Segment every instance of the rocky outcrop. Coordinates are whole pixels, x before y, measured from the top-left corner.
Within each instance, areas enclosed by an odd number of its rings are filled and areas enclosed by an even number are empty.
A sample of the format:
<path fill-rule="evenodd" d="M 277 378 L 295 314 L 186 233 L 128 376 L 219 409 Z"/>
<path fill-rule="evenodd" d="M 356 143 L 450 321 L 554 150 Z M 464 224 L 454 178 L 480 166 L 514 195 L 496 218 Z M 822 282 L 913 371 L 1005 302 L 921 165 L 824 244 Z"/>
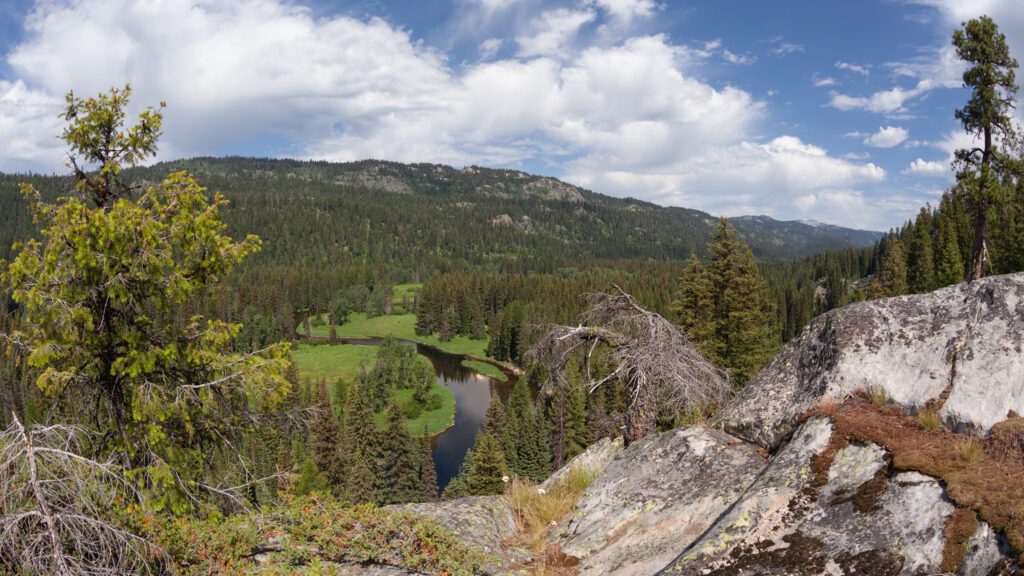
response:
<path fill-rule="evenodd" d="M 486 573 L 498 573 L 507 567 L 530 560 L 528 552 L 507 546 L 518 535 L 515 520 L 505 496 L 477 496 L 433 503 L 420 503 L 389 506 L 388 509 L 409 511 L 429 519 L 453 532 L 467 543 L 473 545 L 493 559 L 483 567 Z"/>
<path fill-rule="evenodd" d="M 579 502 L 576 511 L 563 530 L 560 542 L 565 553 L 584 559 L 578 570 L 581 576 L 651 574 L 663 567 L 708 529 L 713 521 L 740 496 L 764 466 L 764 459 L 753 446 L 739 441 L 717 430 L 695 427 L 672 431 L 635 442 L 616 458 L 589 488 Z"/>
<path fill-rule="evenodd" d="M 1008 412 L 1024 413 L 1024 274 L 991 278 L 922 295 L 854 304 L 814 320 L 723 412 L 719 422 L 725 430 L 702 427 L 678 429 L 644 438 L 625 448 L 607 439 L 594 445 L 544 485 L 548 486 L 572 467 L 585 466 L 598 474 L 570 515 L 550 533 L 550 543 L 566 557 L 580 576 L 665 574 L 735 576 L 771 574 L 849 576 L 861 574 L 900 576 L 953 573 L 965 576 L 1018 574 L 1021 539 L 1018 509 L 991 510 L 992 495 L 998 493 L 1012 507 L 1024 490 L 1015 471 L 1024 465 L 1024 427 L 1019 419 L 1006 420 Z M 525 553 L 504 550 L 516 528 L 511 513 L 501 497 L 405 506 L 441 522 L 501 559 L 491 571 L 520 567 Z M 969 450 L 985 451 L 974 461 L 1004 472 L 997 483 L 964 487 L 979 477 L 950 476 L 949 468 L 908 464 L 927 452 L 942 463 L 969 458 Z M 927 407 L 938 411 L 948 429 L 992 434 L 980 445 L 975 437 L 928 428 L 873 394 L 875 402 L 840 402 L 864 388 L 911 412 Z M 851 428 L 857 417 L 876 434 L 864 435 Z M 982 495 L 971 503 L 965 488 Z M 940 435 L 950 448 L 934 448 Z M 964 459 L 954 469 L 970 470 Z M 966 440 L 961 456 L 953 453 Z"/>
<path fill-rule="evenodd" d="M 720 421 L 731 434 L 773 450 L 795 430 L 799 419 L 823 397 L 841 398 L 858 390 L 875 389 L 883 392 L 888 399 L 913 412 L 930 403 L 942 403 L 940 415 L 947 426 L 985 431 L 1012 411 L 1024 414 L 1024 273 L 990 278 L 942 289 L 926 295 L 911 295 L 849 305 L 816 318 L 797 338 L 793 339 L 721 414 Z"/>
<path fill-rule="evenodd" d="M 613 439 L 603 438 L 591 445 L 582 453 L 576 456 L 541 484 L 541 488 L 548 488 L 575 469 L 584 469 L 596 477 L 602 474 L 616 457 L 620 455 L 624 448 L 623 437 Z"/>

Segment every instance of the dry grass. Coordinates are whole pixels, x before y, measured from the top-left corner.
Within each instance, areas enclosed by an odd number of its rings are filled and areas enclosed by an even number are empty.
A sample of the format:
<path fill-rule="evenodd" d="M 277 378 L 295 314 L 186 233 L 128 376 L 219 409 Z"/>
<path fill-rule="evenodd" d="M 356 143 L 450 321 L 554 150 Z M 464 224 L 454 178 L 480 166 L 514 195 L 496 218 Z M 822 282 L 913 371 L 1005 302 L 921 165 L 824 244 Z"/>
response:
<path fill-rule="evenodd" d="M 834 424 L 833 444 L 839 445 L 851 441 L 872 442 L 886 448 L 892 455 L 892 467 L 897 470 L 915 471 L 944 481 L 949 498 L 959 507 L 972 512 L 1004 535 L 1011 546 L 1019 554 L 1024 552 L 1024 460 L 1002 455 L 1024 443 L 1009 430 L 1024 432 L 1024 427 L 1012 420 L 997 428 L 1001 431 L 985 439 L 978 439 L 967 434 L 956 434 L 940 426 L 929 427 L 920 422 L 920 413 L 916 419 L 908 415 L 895 405 L 880 407 L 863 400 L 853 399 L 820 414 L 831 417 Z M 957 529 L 958 539 L 965 538 L 960 534 L 969 523 L 967 512 L 963 512 L 963 525 Z M 826 456 L 815 462 L 827 475 Z"/>
<path fill-rule="evenodd" d="M 516 520 L 518 532 L 515 544 L 530 549 L 535 560 L 526 568 L 531 575 L 539 576 L 575 574 L 572 568 L 578 563 L 578 559 L 567 556 L 557 547 L 548 543 L 548 536 L 552 528 L 568 516 L 583 493 L 597 476 L 587 468 L 576 467 L 546 489 L 542 489 L 536 484 L 516 478 L 512 480 L 506 495 Z"/>
<path fill-rule="evenodd" d="M 937 409 L 929 407 L 919 411 L 916 417 L 920 426 L 926 430 L 938 430 L 941 426 L 941 419 Z"/>
<path fill-rule="evenodd" d="M 885 406 L 888 402 L 888 397 L 886 392 L 883 387 L 871 386 L 866 391 L 866 395 L 871 403 L 877 406 Z"/>
<path fill-rule="evenodd" d="M 972 462 L 976 460 L 982 450 L 981 442 L 975 438 L 960 438 L 955 443 L 955 452 L 960 459 L 966 462 Z"/>

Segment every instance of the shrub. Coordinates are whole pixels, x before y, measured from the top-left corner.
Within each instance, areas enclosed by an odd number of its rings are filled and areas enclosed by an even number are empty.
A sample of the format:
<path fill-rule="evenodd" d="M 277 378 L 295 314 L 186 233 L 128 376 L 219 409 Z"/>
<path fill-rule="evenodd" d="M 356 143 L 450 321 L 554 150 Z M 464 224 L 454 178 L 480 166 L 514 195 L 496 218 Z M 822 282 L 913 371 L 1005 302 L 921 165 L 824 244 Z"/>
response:
<path fill-rule="evenodd" d="M 936 430 L 940 428 L 942 424 L 938 411 L 934 408 L 925 408 L 918 412 L 917 416 L 917 420 L 921 427 L 927 430 Z"/>

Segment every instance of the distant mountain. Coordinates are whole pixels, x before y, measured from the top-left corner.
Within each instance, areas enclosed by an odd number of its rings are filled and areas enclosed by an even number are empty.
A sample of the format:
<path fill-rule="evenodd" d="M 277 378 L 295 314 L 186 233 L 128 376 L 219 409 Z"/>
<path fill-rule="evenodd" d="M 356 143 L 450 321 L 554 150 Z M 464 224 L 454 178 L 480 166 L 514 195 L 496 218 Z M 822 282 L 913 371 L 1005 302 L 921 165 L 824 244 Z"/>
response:
<path fill-rule="evenodd" d="M 207 188 L 221 192 L 232 202 L 223 212 L 232 234 L 256 233 L 263 239 L 264 249 L 257 259 L 263 263 L 324 265 L 362 263 L 383 264 L 420 273 L 453 265 L 543 272 L 573 266 L 584 260 L 645 259 L 684 259 L 693 251 L 702 252 L 718 218 L 700 211 L 602 195 L 555 179 L 512 170 L 469 167 L 462 169 L 433 164 L 404 164 L 374 160 L 338 163 L 229 157 L 180 160 L 134 170 L 131 177 L 155 182 L 173 170 L 190 170 Z M 764 260 L 786 260 L 834 249 L 869 246 L 882 234 L 813 223 L 775 220 L 764 216 L 732 218 L 737 230 L 751 245 L 756 256 Z M 12 242 L 31 234 L 30 218 L 25 217 L 15 185 L 25 176 L 0 175 L 0 258 Z M 66 180 L 53 177 L 31 177 L 38 187 L 54 192 L 67 185 Z"/>

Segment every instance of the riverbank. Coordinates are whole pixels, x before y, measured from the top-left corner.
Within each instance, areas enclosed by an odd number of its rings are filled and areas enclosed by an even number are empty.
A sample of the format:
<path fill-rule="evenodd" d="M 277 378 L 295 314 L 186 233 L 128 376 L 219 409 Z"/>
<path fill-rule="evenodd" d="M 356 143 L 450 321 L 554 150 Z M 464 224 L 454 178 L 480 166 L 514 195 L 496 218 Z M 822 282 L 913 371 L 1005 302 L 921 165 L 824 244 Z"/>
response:
<path fill-rule="evenodd" d="M 345 401 L 335 397 L 336 391 L 334 384 L 339 378 L 349 383 L 357 379 L 364 366 L 368 370 L 372 369 L 376 361 L 377 346 L 346 344 L 321 344 L 301 343 L 293 348 L 292 358 L 298 369 L 301 378 L 315 380 L 322 378 L 327 380 L 332 402 L 336 406 Z M 422 437 L 426 426 L 427 435 L 434 437 L 455 425 L 456 400 L 453 393 L 439 383 L 431 386 L 430 397 L 437 397 L 429 406 L 414 406 L 417 402 L 412 399 L 412 390 L 402 389 L 397 391 L 399 402 L 404 411 L 411 436 Z M 378 428 L 382 428 L 385 422 L 384 413 L 377 413 L 373 416 Z"/>
<path fill-rule="evenodd" d="M 341 338 L 383 338 L 389 336 L 427 346 L 449 354 L 465 356 L 467 361 L 491 366 L 495 370 L 481 369 L 477 371 L 493 377 L 496 371 L 503 372 L 506 380 L 511 374 L 517 376 L 522 373 L 521 369 L 511 363 L 498 361 L 486 355 L 488 339 L 474 339 L 463 335 L 457 336 L 446 342 L 442 341 L 435 335 L 418 335 L 415 331 L 416 318 L 414 314 L 398 314 L 379 316 L 368 318 L 362 313 L 352 313 L 345 324 L 335 327 L 336 337 Z M 322 326 L 312 326 L 312 337 L 317 338 L 328 338 L 331 329 L 325 322 Z M 469 366 L 475 370 L 477 366 Z M 320 318 L 326 319 L 326 314 Z"/>

